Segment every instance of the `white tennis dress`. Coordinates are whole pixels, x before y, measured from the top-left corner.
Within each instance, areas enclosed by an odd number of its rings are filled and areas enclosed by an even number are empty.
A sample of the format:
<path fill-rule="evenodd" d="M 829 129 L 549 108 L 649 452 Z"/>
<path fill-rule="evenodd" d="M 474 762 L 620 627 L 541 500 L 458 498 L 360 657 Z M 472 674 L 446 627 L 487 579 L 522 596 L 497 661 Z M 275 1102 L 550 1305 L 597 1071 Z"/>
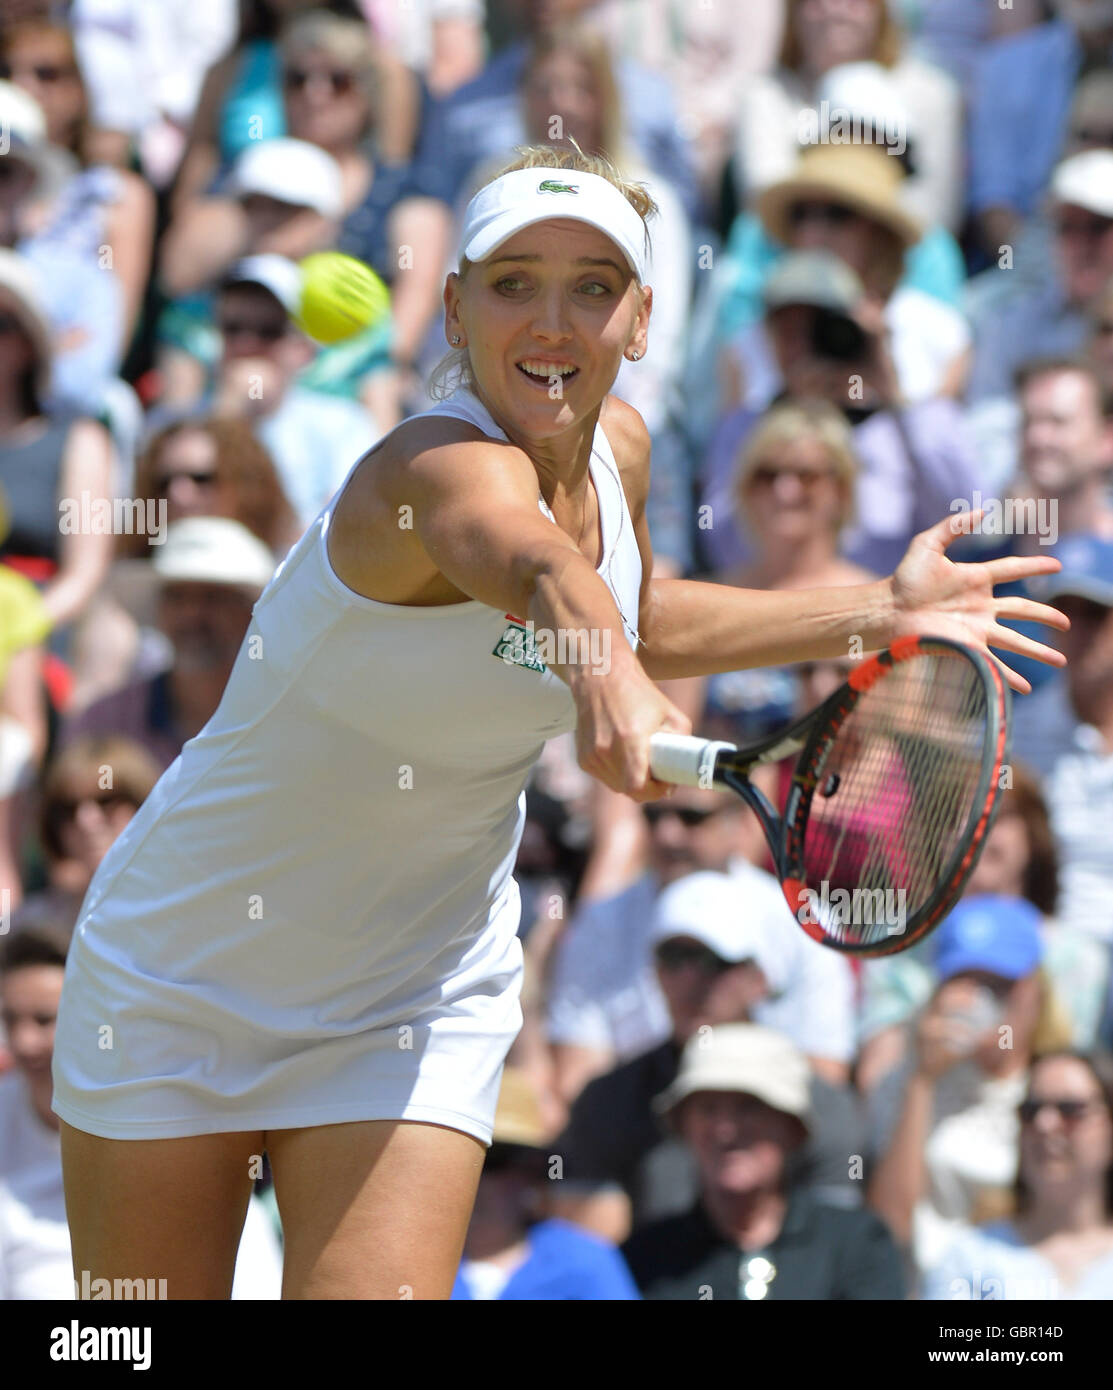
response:
<path fill-rule="evenodd" d="M 575 727 L 569 689 L 539 662 L 513 618 L 477 601 L 421 608 L 375 602 L 348 589 L 326 556 L 331 503 L 288 555 L 259 599 L 220 706 L 203 730 L 187 744 L 102 862 L 85 897 L 68 959 L 54 1050 L 54 1111 L 77 1129 L 105 1137 L 140 1139 L 390 1118 L 437 1122 L 489 1142 L 504 1057 L 520 1027 L 519 895 L 512 873 L 524 821 L 526 776 L 548 737 Z M 604 554 L 600 568 L 635 643 L 642 563 L 611 447 L 597 426 L 590 468 L 600 506 Z M 460 391 L 427 413 L 467 420 L 491 437 L 507 438 L 475 395 Z"/>

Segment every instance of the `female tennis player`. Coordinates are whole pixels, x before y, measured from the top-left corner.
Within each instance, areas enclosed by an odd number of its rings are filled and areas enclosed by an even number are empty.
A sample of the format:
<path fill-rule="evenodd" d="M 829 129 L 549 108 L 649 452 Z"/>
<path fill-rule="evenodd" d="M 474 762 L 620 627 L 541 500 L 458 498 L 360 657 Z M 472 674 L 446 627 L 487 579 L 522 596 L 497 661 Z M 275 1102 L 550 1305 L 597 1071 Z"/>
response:
<path fill-rule="evenodd" d="M 467 208 L 459 269 L 445 281 L 446 332 L 465 370 L 464 385 L 434 409 L 404 422 L 354 466 L 342 490 L 292 550 L 261 597 L 219 709 L 166 774 L 103 862 L 82 907 L 67 970 L 53 1062 L 74 1266 L 94 1278 L 166 1278 L 170 1298 L 227 1298 L 257 1156 L 268 1152 L 285 1234 L 285 1298 L 448 1298 L 492 1125 L 503 1060 L 520 1026 L 519 902 L 512 871 L 524 816 L 523 782 L 547 737 L 575 727 L 580 764 L 610 787 L 643 801 L 667 792 L 648 772 L 649 736 L 690 730 L 654 680 L 845 655 L 853 635 L 873 650 L 908 632 L 930 632 L 1062 664 L 1054 650 L 997 625 L 1003 616 L 1068 626 L 1055 610 L 1018 598 L 994 599 L 993 584 L 1058 568 L 1047 558 L 955 566 L 944 550 L 971 518 L 950 518 L 916 538 L 895 577 L 860 587 L 808 592 L 753 592 L 687 581 L 654 582 L 645 512 L 650 446 L 640 416 L 609 394 L 622 358 L 645 354 L 653 295 L 644 278 L 650 198 L 603 160 L 539 146 L 482 189 Z M 586 630 L 590 652 L 560 638 Z"/>

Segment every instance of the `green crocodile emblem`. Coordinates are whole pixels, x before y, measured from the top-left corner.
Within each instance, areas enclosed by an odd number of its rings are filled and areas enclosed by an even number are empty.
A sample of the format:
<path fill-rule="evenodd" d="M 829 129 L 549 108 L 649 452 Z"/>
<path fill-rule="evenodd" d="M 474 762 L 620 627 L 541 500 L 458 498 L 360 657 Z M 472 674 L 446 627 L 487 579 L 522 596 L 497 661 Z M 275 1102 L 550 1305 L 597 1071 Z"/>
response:
<path fill-rule="evenodd" d="M 569 184 L 549 179 L 545 179 L 538 186 L 538 192 L 542 191 L 558 193 L 573 193 L 578 194 L 578 186 L 574 186 Z"/>

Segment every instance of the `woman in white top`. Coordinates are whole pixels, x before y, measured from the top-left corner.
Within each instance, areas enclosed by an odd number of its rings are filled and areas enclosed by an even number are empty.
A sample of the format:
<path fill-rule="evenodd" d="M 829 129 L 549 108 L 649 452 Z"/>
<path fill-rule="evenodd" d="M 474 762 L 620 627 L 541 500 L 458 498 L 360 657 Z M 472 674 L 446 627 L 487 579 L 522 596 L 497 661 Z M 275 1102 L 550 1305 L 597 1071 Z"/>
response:
<path fill-rule="evenodd" d="M 1013 1219 L 971 1229 L 958 1238 L 926 1280 L 924 1298 L 940 1300 L 1110 1300 L 1113 1296 L 1113 1058 L 1066 1051 L 1046 1054 L 1032 1064 L 1026 1098 L 1020 1103 L 1020 1159 L 1017 1185 L 1018 1209 Z"/>
<path fill-rule="evenodd" d="M 451 1290 L 491 1128 L 503 1060 L 521 1020 L 518 895 L 511 875 L 524 817 L 523 783 L 547 736 L 575 727 L 580 764 L 613 789 L 647 801 L 666 791 L 648 772 L 650 735 L 688 726 L 654 680 L 843 653 L 852 633 L 875 650 L 904 632 L 936 631 L 987 651 L 986 641 L 1062 664 L 1055 652 L 996 623 L 999 616 L 1064 621 L 1031 600 L 993 598 L 992 584 L 1059 567 L 1046 557 L 954 566 L 944 552 L 972 515 L 949 518 L 919 537 L 893 579 L 837 591 L 753 592 L 651 577 L 652 558 L 644 515 L 649 465 L 647 432 L 636 411 L 608 395 L 622 360 L 645 354 L 653 291 L 643 283 L 650 199 L 605 162 L 574 151 L 531 148 L 473 199 L 462 237 L 460 270 L 445 282 L 445 326 L 467 386 L 435 410 L 406 421 L 354 466 L 344 487 L 295 546 L 260 599 L 220 708 L 165 775 L 102 864 L 83 906 L 67 967 L 54 1062 L 75 1266 L 95 1277 L 166 1277 L 169 1298 L 225 1298 L 258 1155 L 268 1152 L 285 1236 L 284 1297 L 445 1298 Z"/>

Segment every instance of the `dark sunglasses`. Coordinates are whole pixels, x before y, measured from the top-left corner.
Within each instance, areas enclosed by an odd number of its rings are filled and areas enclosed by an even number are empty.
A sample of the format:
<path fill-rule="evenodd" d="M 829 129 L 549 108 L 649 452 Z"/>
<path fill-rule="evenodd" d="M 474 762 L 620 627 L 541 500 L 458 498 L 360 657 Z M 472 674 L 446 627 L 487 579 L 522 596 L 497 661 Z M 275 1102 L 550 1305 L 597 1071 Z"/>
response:
<path fill-rule="evenodd" d="M 63 66 L 48 64 L 37 64 L 15 69 L 9 62 L 0 62 L 0 79 L 11 81 L 15 72 L 26 72 L 32 74 L 37 81 L 44 84 L 51 84 L 77 76 L 77 69 L 72 66 Z"/>
<path fill-rule="evenodd" d="M 330 84 L 334 95 L 343 95 L 351 91 L 355 84 L 355 75 L 349 71 L 341 70 L 332 70 L 320 72 L 313 72 L 294 68 L 286 69 L 284 76 L 285 87 L 293 91 L 302 91 L 316 78 L 326 79 Z"/>
<path fill-rule="evenodd" d="M 1113 219 L 1095 215 L 1059 217 L 1056 223 L 1056 232 L 1059 237 L 1074 237 L 1097 240 L 1105 236 L 1113 224 Z"/>
<path fill-rule="evenodd" d="M 81 798 L 58 798 L 50 803 L 50 814 L 58 821 L 62 821 L 72 819 L 81 805 L 90 801 L 107 810 L 123 805 L 137 807 L 133 798 L 119 791 L 110 791 L 106 790 L 95 795 Z"/>
<path fill-rule="evenodd" d="M 1019 1117 L 1022 1123 L 1032 1123 L 1043 1109 L 1049 1106 L 1055 1109 L 1063 1121 L 1068 1123 L 1077 1121 L 1091 1111 L 1095 1102 L 1091 1100 L 1038 1098 L 1024 1100 L 1018 1107 Z"/>
<path fill-rule="evenodd" d="M 685 827 L 690 828 L 703 824 L 707 820 L 718 813 L 720 808 L 700 808 L 651 803 L 646 803 L 642 808 L 645 817 L 651 827 L 656 826 L 663 818 L 672 817 L 678 818 Z"/>
<path fill-rule="evenodd" d="M 695 966 L 705 975 L 716 976 L 731 968 L 733 964 L 723 960 L 708 948 L 694 944 L 666 941 L 656 947 L 655 956 L 658 965 L 663 969 L 669 971 Z"/>
<path fill-rule="evenodd" d="M 218 327 L 223 337 L 252 336 L 267 342 L 276 342 L 286 335 L 287 323 L 260 324 L 242 320 L 224 319 L 219 322 Z"/>
<path fill-rule="evenodd" d="M 198 487 L 215 485 L 217 474 L 213 472 L 196 472 L 188 470 L 181 470 L 173 473 L 161 475 L 155 479 L 155 489 L 157 494 L 164 495 L 176 480 L 187 479 Z"/>
<path fill-rule="evenodd" d="M 800 201 L 790 205 L 787 216 L 789 225 L 794 228 L 798 227 L 809 221 L 819 221 L 831 226 L 838 226 L 847 224 L 859 215 L 853 209 L 843 204 L 821 201 Z"/>
<path fill-rule="evenodd" d="M 834 476 L 831 469 L 808 469 L 762 465 L 753 469 L 749 475 L 748 482 L 752 485 L 765 487 L 773 485 L 780 476 L 791 475 L 808 488 L 814 486 L 822 480 Z"/>

